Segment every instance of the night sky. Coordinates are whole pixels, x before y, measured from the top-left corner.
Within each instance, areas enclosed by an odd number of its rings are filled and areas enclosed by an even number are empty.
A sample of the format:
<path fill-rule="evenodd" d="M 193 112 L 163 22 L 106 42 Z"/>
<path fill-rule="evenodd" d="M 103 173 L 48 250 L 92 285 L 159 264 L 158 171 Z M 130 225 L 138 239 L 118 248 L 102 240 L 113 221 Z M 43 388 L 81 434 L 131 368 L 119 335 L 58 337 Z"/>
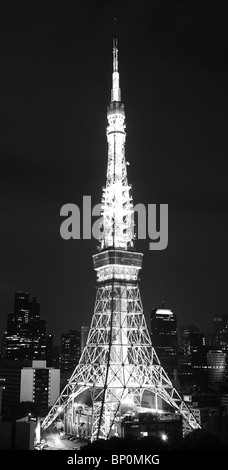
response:
<path fill-rule="evenodd" d="M 177 314 L 178 324 L 198 323 L 202 331 L 212 330 L 214 314 L 227 313 L 228 209 L 227 184 L 228 24 L 224 1 L 193 1 L 83 1 L 75 2 L 30 2 L 29 6 L 22 2 L 2 2 L 0 14 L 0 134 L 0 178 L 1 210 L 0 255 L 0 333 L 6 329 L 6 314 L 13 309 L 14 293 L 19 290 L 28 292 L 41 303 L 41 317 L 47 319 L 47 332 L 54 334 L 54 343 L 59 344 L 60 334 L 90 323 L 94 308 L 96 279 L 91 256 L 96 253 L 96 240 L 63 240 L 60 236 L 60 210 L 63 204 L 72 203 L 82 207 L 82 195 L 91 195 L 93 205 L 100 202 L 106 175 L 107 150 L 106 131 L 106 113 L 111 87 L 113 18 L 118 17 L 119 66 L 122 97 L 125 106 L 127 127 L 126 158 L 130 163 L 128 173 L 134 204 L 169 203 L 169 244 L 165 251 L 149 251 L 149 240 L 139 241 L 136 249 L 145 253 L 140 286 L 145 315 L 149 325 L 149 314 L 152 307 L 160 306 L 162 301 Z"/>

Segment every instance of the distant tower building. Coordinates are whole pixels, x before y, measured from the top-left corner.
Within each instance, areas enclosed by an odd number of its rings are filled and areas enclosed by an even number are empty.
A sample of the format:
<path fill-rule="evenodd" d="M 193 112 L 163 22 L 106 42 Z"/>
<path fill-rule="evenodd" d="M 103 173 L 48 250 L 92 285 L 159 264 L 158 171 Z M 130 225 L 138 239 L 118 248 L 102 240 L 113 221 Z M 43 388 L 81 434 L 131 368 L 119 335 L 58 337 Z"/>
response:
<path fill-rule="evenodd" d="M 213 321 L 214 327 L 214 346 L 226 353 L 228 352 L 228 314 L 221 314 L 223 315 L 219 315 L 215 316 Z"/>
<path fill-rule="evenodd" d="M 226 380 L 228 377 L 228 314 L 222 314 L 214 317 L 214 322 L 213 320 L 214 327 L 214 331 L 213 340 L 212 344 L 214 348 L 218 349 L 224 352 L 226 356 Z"/>
<path fill-rule="evenodd" d="M 1 378 L 0 379 L 0 417 L 1 417 L 2 411 L 2 394 L 5 384 L 5 380 Z M 0 419 L 1 422 L 1 418 Z"/>
<path fill-rule="evenodd" d="M 180 381 L 182 385 L 187 384 L 196 383 L 200 385 L 206 385 L 207 381 L 207 372 L 206 374 L 207 366 L 207 350 L 205 338 L 204 334 L 199 331 L 199 325 L 189 324 L 191 325 L 187 325 L 179 327 L 178 344 L 179 342 L 178 367 L 178 374 Z"/>
<path fill-rule="evenodd" d="M 207 354 L 207 362 L 208 380 L 209 384 L 223 383 L 225 380 L 225 372 L 226 360 L 226 356 L 224 352 L 220 350 L 209 350 Z"/>
<path fill-rule="evenodd" d="M 58 345 L 54 345 L 53 348 L 53 367 L 58 368 L 60 368 L 60 361 L 61 347 Z"/>
<path fill-rule="evenodd" d="M 151 312 L 151 338 L 153 346 L 157 353 L 162 365 L 166 371 L 169 376 L 173 379 L 178 366 L 178 343 L 177 326 L 177 322 L 176 315 L 170 310 L 164 308 L 164 302 L 161 309 L 153 308 Z"/>
<path fill-rule="evenodd" d="M 200 344 L 205 345 L 205 339 L 203 334 L 199 332 L 199 327 L 198 325 L 190 324 L 191 325 L 180 326 L 178 330 L 178 337 L 179 349 L 187 356 L 191 356 L 193 350 L 199 347 Z"/>
<path fill-rule="evenodd" d="M 60 370 L 49 367 L 46 366 L 46 361 L 27 361 L 5 360 L 0 360 L 0 379 L 4 379 L 4 388 L 2 398 L 2 408 L 3 413 L 12 415 L 17 406 L 22 402 L 31 402 L 36 404 L 43 413 L 47 412 L 48 408 L 53 405 L 60 392 Z"/>
<path fill-rule="evenodd" d="M 40 305 L 35 298 L 30 302 L 28 293 L 19 292 L 15 294 L 14 312 L 7 315 L 7 330 L 2 337 L 1 359 L 29 360 L 46 360 L 48 365 L 52 366 L 52 356 L 53 340 L 52 335 L 46 336 L 46 320 L 40 319 Z"/>
<path fill-rule="evenodd" d="M 69 332 L 68 333 L 64 333 L 61 335 L 61 339 L 60 362 L 60 367 L 62 371 L 71 370 L 75 368 L 79 361 L 81 353 L 81 335 L 79 331 L 75 330 L 69 330 Z"/>

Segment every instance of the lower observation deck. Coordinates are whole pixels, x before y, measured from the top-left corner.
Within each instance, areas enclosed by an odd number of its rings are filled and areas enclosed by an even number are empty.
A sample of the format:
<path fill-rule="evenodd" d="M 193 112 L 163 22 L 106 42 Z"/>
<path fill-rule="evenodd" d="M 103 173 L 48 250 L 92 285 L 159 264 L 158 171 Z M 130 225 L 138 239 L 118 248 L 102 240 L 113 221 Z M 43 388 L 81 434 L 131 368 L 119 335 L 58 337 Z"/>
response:
<path fill-rule="evenodd" d="M 94 269 L 96 270 L 97 274 L 97 280 L 100 282 L 113 279 L 123 281 L 137 281 L 138 277 L 138 273 L 142 266 L 142 262 L 143 254 L 135 252 L 122 250 L 118 249 L 108 249 L 93 256 Z"/>

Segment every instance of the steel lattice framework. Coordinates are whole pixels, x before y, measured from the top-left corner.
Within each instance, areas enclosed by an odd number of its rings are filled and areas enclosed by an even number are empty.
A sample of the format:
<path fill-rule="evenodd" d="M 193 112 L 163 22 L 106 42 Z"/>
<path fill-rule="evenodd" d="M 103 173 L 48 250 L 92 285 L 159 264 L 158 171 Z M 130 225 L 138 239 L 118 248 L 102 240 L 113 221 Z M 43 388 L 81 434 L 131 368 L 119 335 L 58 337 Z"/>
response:
<path fill-rule="evenodd" d="M 172 384 L 160 362 L 151 342 L 144 315 L 138 283 L 138 275 L 141 268 L 143 255 L 134 251 L 134 236 L 133 207 L 127 177 L 125 154 L 125 118 L 124 107 L 121 101 L 119 84 L 117 40 L 115 36 L 113 44 L 113 70 L 111 100 L 108 110 L 108 125 L 107 129 L 108 151 L 107 182 L 103 191 L 102 204 L 103 220 L 100 235 L 100 251 L 92 257 L 97 275 L 97 289 L 94 310 L 86 345 L 80 360 L 69 381 L 42 424 L 44 430 L 62 413 L 67 413 L 72 404 L 77 404 L 85 392 L 89 392 L 92 402 L 91 411 L 91 440 L 110 437 L 115 424 L 121 422 L 122 410 L 126 403 L 140 412 L 144 391 L 151 392 L 155 398 L 159 397 L 183 417 L 193 429 L 200 427 L 194 416 Z"/>

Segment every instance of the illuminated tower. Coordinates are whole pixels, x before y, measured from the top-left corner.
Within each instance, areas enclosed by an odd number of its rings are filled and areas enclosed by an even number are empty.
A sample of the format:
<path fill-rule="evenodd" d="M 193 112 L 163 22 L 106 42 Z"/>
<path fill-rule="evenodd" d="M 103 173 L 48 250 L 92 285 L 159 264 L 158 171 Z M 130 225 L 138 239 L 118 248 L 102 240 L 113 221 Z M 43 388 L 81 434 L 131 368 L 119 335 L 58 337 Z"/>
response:
<path fill-rule="evenodd" d="M 142 254 L 135 251 L 134 235 L 133 206 L 127 176 L 125 156 L 125 113 L 119 83 L 117 38 L 113 39 L 113 65 L 111 99 L 107 112 L 108 123 L 107 130 L 108 152 L 107 177 L 106 186 L 103 190 L 101 214 L 102 220 L 100 231 L 100 248 L 98 253 L 93 256 L 94 268 L 97 275 L 97 289 L 94 310 L 86 345 L 80 360 L 67 385 L 43 422 L 42 428 L 46 429 L 61 413 L 66 421 L 69 414 L 73 425 L 76 419 L 75 409 L 83 404 L 83 395 L 91 396 L 90 414 L 91 418 L 91 440 L 110 437 L 119 434 L 121 419 L 127 407 L 137 412 L 142 410 L 142 401 L 145 391 L 153 396 L 154 409 L 150 411 L 156 412 L 158 404 L 158 396 L 183 416 L 193 429 L 199 427 L 195 419 L 175 389 L 161 365 L 152 344 L 144 316 L 138 283 L 138 273 L 142 266 Z"/>

